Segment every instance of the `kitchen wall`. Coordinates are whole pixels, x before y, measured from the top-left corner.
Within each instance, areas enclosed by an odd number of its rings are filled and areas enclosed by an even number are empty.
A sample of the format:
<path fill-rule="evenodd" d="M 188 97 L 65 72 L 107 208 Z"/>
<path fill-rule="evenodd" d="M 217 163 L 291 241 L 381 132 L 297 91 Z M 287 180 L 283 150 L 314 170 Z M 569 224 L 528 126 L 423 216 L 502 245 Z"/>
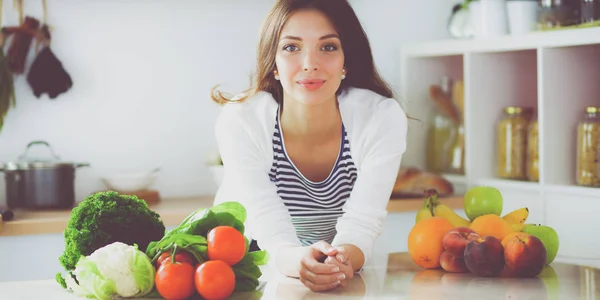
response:
<path fill-rule="evenodd" d="M 167 197 L 213 193 L 216 188 L 205 162 L 216 150 L 213 128 L 219 107 L 208 98 L 210 88 L 217 83 L 232 91 L 244 89 L 254 65 L 258 29 L 273 0 L 223 0 L 219 1 L 195 0 L 118 1 L 114 0 L 49 0 L 47 20 L 52 27 L 53 40 L 51 47 L 73 79 L 74 85 L 70 91 L 56 99 L 35 98 L 23 75 L 16 79 L 17 107 L 10 111 L 0 134 L 0 161 L 15 160 L 31 140 L 47 140 L 62 159 L 90 163 L 91 167 L 76 170 L 76 194 L 79 201 L 89 193 L 105 188 L 99 179 L 103 174 L 144 171 L 161 166 L 162 172 L 154 187 Z M 399 84 L 398 46 L 404 42 L 447 37 L 445 26 L 448 14 L 454 1 L 442 0 L 411 1 L 405 0 L 354 0 L 353 4 L 371 39 L 376 61 L 382 73 L 396 88 Z M 10 1 L 4 1 L 3 25 L 17 24 L 17 13 Z M 42 19 L 41 0 L 25 1 L 26 14 Z M 5 200 L 4 180 L 0 180 L 0 206 Z M 45 149 L 36 148 L 31 154 L 44 155 Z"/>

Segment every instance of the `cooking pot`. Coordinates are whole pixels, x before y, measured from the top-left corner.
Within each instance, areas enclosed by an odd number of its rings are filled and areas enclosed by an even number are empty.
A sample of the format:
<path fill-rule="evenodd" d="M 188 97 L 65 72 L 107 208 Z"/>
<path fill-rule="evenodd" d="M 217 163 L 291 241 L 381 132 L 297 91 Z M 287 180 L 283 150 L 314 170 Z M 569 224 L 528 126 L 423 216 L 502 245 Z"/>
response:
<path fill-rule="evenodd" d="M 59 156 L 55 155 L 50 145 L 44 141 L 34 141 L 29 143 L 24 152 L 16 162 L 10 162 L 0 165 L 0 171 L 5 172 L 7 205 L 11 209 L 19 208 L 30 209 L 61 209 L 72 208 L 75 202 L 75 191 L 74 187 L 75 171 L 78 167 L 90 166 L 86 163 L 77 163 L 61 161 Z M 45 145 L 48 149 L 52 157 L 44 159 L 28 157 L 28 150 L 35 145 Z"/>

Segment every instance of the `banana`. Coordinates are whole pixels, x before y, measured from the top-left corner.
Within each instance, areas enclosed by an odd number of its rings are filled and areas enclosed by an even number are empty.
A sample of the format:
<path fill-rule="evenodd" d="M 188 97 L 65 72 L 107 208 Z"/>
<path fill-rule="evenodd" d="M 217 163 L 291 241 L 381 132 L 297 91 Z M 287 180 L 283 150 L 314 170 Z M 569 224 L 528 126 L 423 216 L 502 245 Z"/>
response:
<path fill-rule="evenodd" d="M 441 217 L 446 219 L 451 222 L 453 226 L 458 227 L 468 227 L 472 224 L 471 223 L 470 221 L 462 217 L 449 207 L 443 204 L 440 203 L 434 206 L 434 211 L 433 215 Z"/>
<path fill-rule="evenodd" d="M 515 232 L 520 232 L 525 228 L 525 224 L 513 223 L 515 224 L 509 224 L 511 227 L 514 233 Z"/>
<path fill-rule="evenodd" d="M 441 217 L 447 219 L 453 226 L 458 227 L 469 227 L 471 223 L 470 221 L 462 217 L 455 212 L 448 206 L 443 204 L 439 201 L 437 192 L 434 188 L 426 191 L 426 195 L 428 200 L 429 200 L 432 207 L 432 215 L 437 217 Z"/>
<path fill-rule="evenodd" d="M 431 201 L 431 197 L 425 197 L 422 208 L 417 212 L 415 220 L 415 224 L 423 220 L 433 217 L 432 210 L 433 209 Z"/>
<path fill-rule="evenodd" d="M 524 224 L 526 221 L 529 215 L 529 211 L 527 207 L 521 207 L 523 208 L 516 209 L 502 217 L 504 220 L 511 224 Z"/>

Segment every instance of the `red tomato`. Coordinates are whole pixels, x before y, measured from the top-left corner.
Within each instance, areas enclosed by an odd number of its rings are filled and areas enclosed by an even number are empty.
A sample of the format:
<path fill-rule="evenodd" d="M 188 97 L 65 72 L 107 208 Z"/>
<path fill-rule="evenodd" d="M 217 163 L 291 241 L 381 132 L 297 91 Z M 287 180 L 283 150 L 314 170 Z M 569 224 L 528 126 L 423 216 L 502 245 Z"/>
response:
<path fill-rule="evenodd" d="M 155 277 L 155 285 L 157 290 L 162 297 L 168 300 L 181 300 L 189 298 L 195 293 L 194 274 L 195 270 L 193 266 L 188 263 L 165 263 L 158 268 Z"/>
<path fill-rule="evenodd" d="M 227 298 L 233 293 L 235 286 L 235 274 L 230 265 L 220 260 L 210 260 L 212 261 L 207 261 L 201 264 L 196 270 L 194 279 L 197 292 L 205 299 L 210 300 L 218 300 Z"/>
<path fill-rule="evenodd" d="M 193 256 L 193 255 L 186 251 L 180 250 L 182 251 L 177 251 L 177 253 L 175 256 L 175 261 L 178 262 L 184 262 L 188 263 L 192 265 L 196 265 L 196 260 Z M 159 266 L 165 263 L 166 262 L 172 262 L 172 256 L 170 252 L 163 252 L 159 257 L 157 260 L 157 266 Z"/>
<path fill-rule="evenodd" d="M 232 266 L 241 261 L 245 254 L 246 250 L 245 237 L 237 230 L 230 226 L 218 226 L 209 231 L 207 238 L 207 253 L 209 260 L 221 260 Z"/>

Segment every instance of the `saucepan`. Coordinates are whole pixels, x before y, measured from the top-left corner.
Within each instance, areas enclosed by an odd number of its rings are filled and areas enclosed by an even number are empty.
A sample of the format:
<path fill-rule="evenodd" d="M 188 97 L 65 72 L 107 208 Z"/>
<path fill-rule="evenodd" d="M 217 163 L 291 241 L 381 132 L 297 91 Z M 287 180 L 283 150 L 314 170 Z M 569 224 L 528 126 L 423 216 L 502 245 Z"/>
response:
<path fill-rule="evenodd" d="M 61 161 L 59 156 L 55 154 L 50 145 L 45 141 L 32 141 L 27 146 L 23 154 L 19 156 L 17 161 L 0 164 L 0 171 L 5 173 L 7 205 L 9 209 L 21 208 L 28 209 L 61 209 L 72 208 L 75 202 L 75 191 L 74 187 L 75 177 L 75 172 L 77 168 L 90 166 L 88 163 L 78 163 L 66 161 Z M 28 156 L 28 152 L 33 145 L 42 145 L 47 147 L 51 157 L 43 158 L 32 158 Z"/>

